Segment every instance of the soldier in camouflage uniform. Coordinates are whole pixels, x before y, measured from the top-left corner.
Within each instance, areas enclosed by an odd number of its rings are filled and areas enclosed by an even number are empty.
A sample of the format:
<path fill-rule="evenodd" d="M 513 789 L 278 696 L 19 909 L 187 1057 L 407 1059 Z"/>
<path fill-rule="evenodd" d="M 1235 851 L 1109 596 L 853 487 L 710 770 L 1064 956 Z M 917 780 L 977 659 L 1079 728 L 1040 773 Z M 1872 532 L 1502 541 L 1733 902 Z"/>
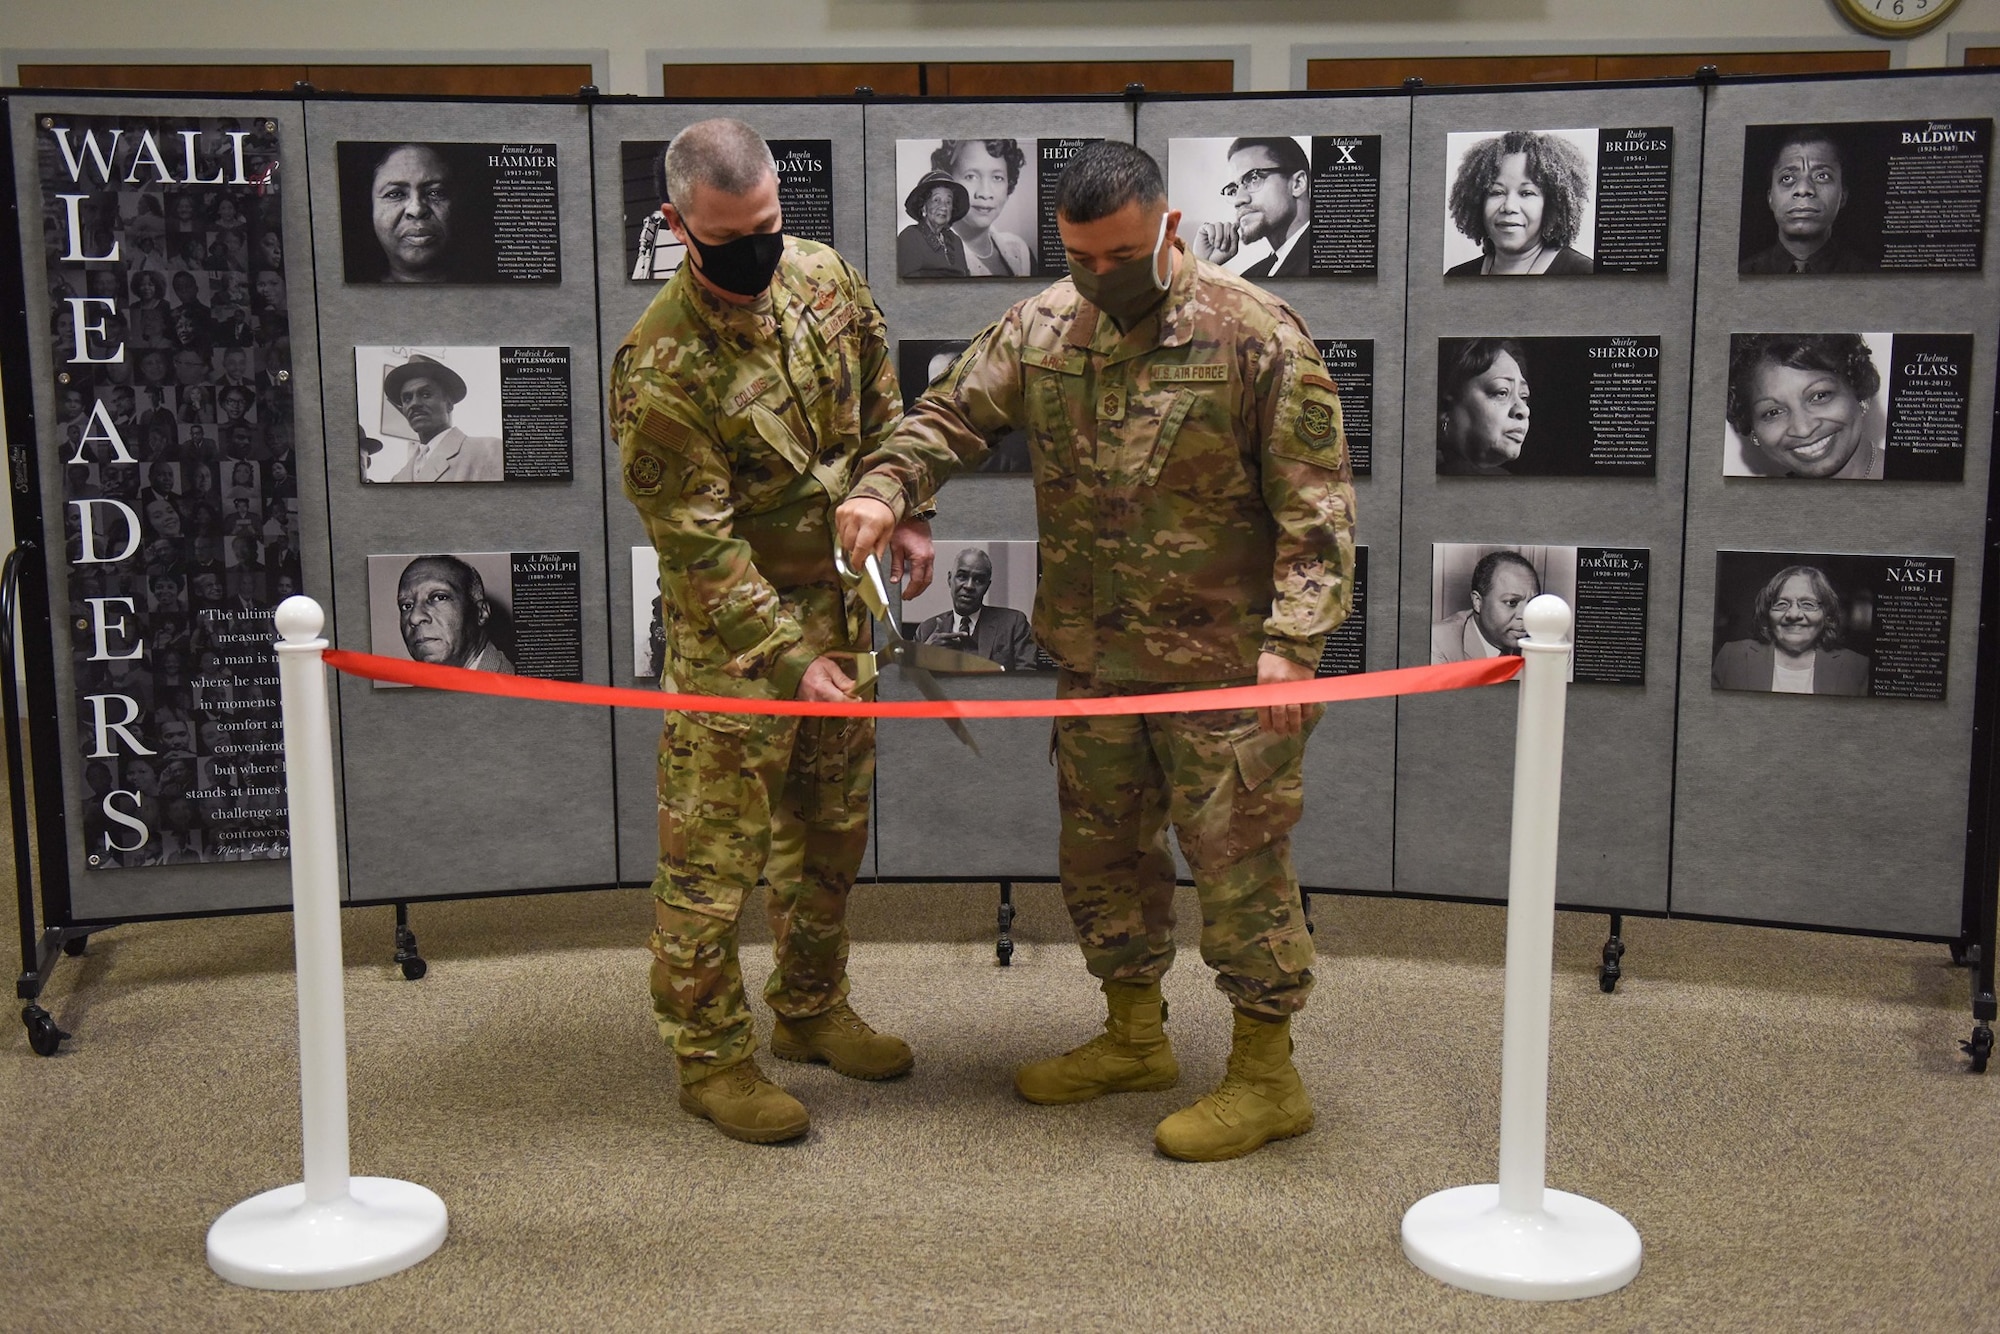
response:
<path fill-rule="evenodd" d="M 830 518 L 865 453 L 894 426 L 900 402 L 882 320 L 863 279 L 829 247 L 782 235 L 775 172 L 765 142 L 740 121 L 711 120 L 687 128 L 659 164 L 666 221 L 689 247 L 688 257 L 616 352 L 610 379 L 611 425 L 619 443 L 624 491 L 640 512 L 659 555 L 666 646 L 664 688 L 748 698 L 855 700 L 852 653 L 868 643 L 866 612 L 837 576 Z M 659 752 L 659 841 L 651 987 L 658 1024 L 679 1062 L 682 1107 L 734 1137 L 759 1143 L 795 1138 L 808 1128 L 806 1109 L 765 1077 L 752 1058 L 755 1036 L 736 955 L 736 923 L 745 898 L 764 877 L 777 964 L 764 994 L 778 1016 L 770 1049 L 784 1059 L 825 1061 L 847 1076 L 880 1080 L 909 1070 L 912 1053 L 900 1039 L 876 1033 L 848 1006 L 846 902 L 865 849 L 874 742 L 872 720 L 670 712 Z M 892 575 L 908 570 L 914 592 L 930 580 L 928 527 L 904 524 L 892 545 Z"/>
<path fill-rule="evenodd" d="M 1058 219 L 1073 275 L 1009 310 L 912 408 L 885 447 L 874 454 L 836 519 L 844 547 L 873 549 L 956 468 L 1012 427 L 1028 430 L 1039 514 L 1041 573 L 1033 620 L 1037 639 L 1060 665 L 1059 696 L 1108 696 L 1310 678 L 1325 640 L 1352 605 L 1354 495 L 1335 389 L 1300 319 L 1280 300 L 1184 250 L 1154 162 L 1134 146 L 1106 141 L 1075 157 L 1058 183 Z M 1295 707 L 1057 720 L 1062 889 L 1089 966 L 1108 998 L 1106 1032 L 1074 1051 L 1021 1068 L 1016 1088 L 1033 1102 L 1060 1103 L 1175 1084 L 1179 1071 L 1164 1033 L 1160 980 L 1172 961 L 1174 866 L 1165 835 L 1172 822 L 1203 907 L 1202 952 L 1236 1011 L 1230 1071 L 1219 1088 L 1158 1126 L 1156 1145 L 1180 1159 L 1226 1159 L 1312 1127 L 1312 1107 L 1290 1059 L 1289 1019 L 1307 1000 L 1313 951 L 1289 854 L 1289 832 L 1301 814 L 1303 744 L 1320 710 Z"/>

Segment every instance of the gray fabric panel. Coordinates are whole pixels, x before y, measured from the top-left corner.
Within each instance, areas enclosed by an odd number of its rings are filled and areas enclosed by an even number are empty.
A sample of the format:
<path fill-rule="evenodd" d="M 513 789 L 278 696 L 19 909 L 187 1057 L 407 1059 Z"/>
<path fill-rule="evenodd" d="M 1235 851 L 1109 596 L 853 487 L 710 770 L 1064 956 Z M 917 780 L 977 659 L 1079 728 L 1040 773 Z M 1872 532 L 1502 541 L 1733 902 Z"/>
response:
<path fill-rule="evenodd" d="M 887 878 L 982 876 L 1054 877 L 1056 862 L 1055 774 L 1047 759 L 1048 723 L 1023 720 L 969 722 L 983 753 L 976 758 L 938 721 L 884 723 L 878 733 L 877 870 Z M 907 338 L 970 338 L 995 321 L 1012 305 L 1047 286 L 1047 278 L 904 282 L 896 276 L 895 234 L 907 222 L 896 186 L 896 141 L 900 138 L 959 137 L 982 134 L 1131 138 L 1131 112 L 1123 103 L 1036 103 L 1032 104 L 889 104 L 867 108 L 870 285 L 889 322 L 892 343 Z M 942 488 L 933 536 L 943 539 L 1035 539 L 1032 482 L 1025 476 L 964 476 Z M 1049 696 L 1053 693 L 1053 672 L 1006 679 L 946 679 L 945 690 L 961 698 Z M 919 698 L 889 671 L 880 694 L 884 700 Z"/>
<path fill-rule="evenodd" d="M 1652 553 L 1645 687 L 1576 687 L 1569 696 L 1557 895 L 1561 902 L 1654 911 L 1666 907 L 1672 785 L 1676 612 L 1685 466 L 1686 406 L 1701 131 L 1701 94 L 1693 87 L 1420 96 L 1415 100 L 1410 195 L 1409 318 L 1400 665 L 1428 663 L 1432 542 L 1510 542 L 1645 547 Z M 1668 274 L 1481 281 L 1443 278 L 1446 136 L 1451 131 L 1672 125 L 1675 143 Z M 1436 347 L 1439 336 L 1645 334 L 1662 337 L 1657 474 L 1653 479 L 1439 478 L 1435 470 Z M 1405 700 L 1399 705 L 1396 888 L 1406 892 L 1495 897 L 1505 896 L 1512 781 L 1513 686 Z"/>
<path fill-rule="evenodd" d="M 1383 138 L 1378 265 L 1376 277 L 1277 279 L 1264 284 L 1296 309 L 1316 338 L 1364 338 L 1374 340 L 1375 388 L 1372 472 L 1356 479 L 1359 543 L 1369 548 L 1368 669 L 1383 670 L 1396 666 L 1395 642 L 1401 515 L 1405 256 L 1408 196 L 1404 175 L 1408 157 L 1410 102 L 1404 96 L 1142 103 L 1138 115 L 1138 142 L 1167 169 L 1170 139 L 1245 134 L 1378 134 Z M 1294 862 L 1302 884 L 1318 888 L 1388 890 L 1392 885 L 1396 724 L 1394 703 L 1370 701 L 1332 707 L 1305 752 L 1306 805 L 1293 840 Z"/>
<path fill-rule="evenodd" d="M 1995 116 L 2000 102 L 1991 79 L 1938 77 L 1718 87 L 1710 107 L 1703 221 L 1705 242 L 1695 373 L 1675 830 L 1674 910 L 1871 930 L 1956 935 L 1963 887 L 1966 805 L 1995 368 L 1994 317 L 2000 270 L 1990 173 L 1984 272 L 1928 276 L 1873 274 L 1740 279 L 1736 273 L 1745 124 Z M 1975 337 L 1964 483 L 1802 482 L 1722 477 L 1720 460 L 1730 332 L 1819 331 L 1971 332 Z M 1940 702 L 1769 696 L 1711 689 L 1715 553 L 1719 549 L 1955 555 L 1948 697 Z"/>
<path fill-rule="evenodd" d="M 64 813 L 68 834 L 73 916 L 81 920 L 191 913 L 289 903 L 291 866 L 285 861 L 217 863 L 91 871 L 82 842 L 81 761 L 66 775 Z M 297 166 L 285 173 L 285 262 L 292 344 L 304 591 L 325 605 L 331 605 L 331 562 L 328 550 L 322 437 L 316 409 L 320 389 L 310 245 L 311 227 L 306 171 Z M 42 213 L 30 204 L 40 199 L 36 142 L 43 114 L 266 118 L 278 122 L 281 149 L 288 159 L 304 163 L 305 122 L 302 107 L 296 102 L 22 95 L 9 99 L 27 275 L 26 305 L 29 330 L 50 328 L 49 292 L 42 281 Z M 44 450 L 39 460 L 46 552 L 65 552 L 62 508 L 62 461 L 57 450 Z M 38 425 L 56 422 L 52 354 L 48 339 L 30 337 L 33 386 L 9 386 L 13 393 L 30 393 Z M 66 637 L 55 645 L 56 697 L 61 702 L 74 698 L 75 676 Z M 65 705 L 58 717 L 63 757 L 81 756 L 83 740 L 75 713 Z M 48 572 L 52 613 L 60 623 L 68 607 L 67 570 L 59 565 Z M 341 741 L 336 707 L 334 723 L 336 754 Z"/>
<path fill-rule="evenodd" d="M 566 344 L 571 350 L 574 475 L 573 482 L 364 486 L 352 448 L 334 449 L 326 472 L 334 550 L 336 643 L 368 648 L 367 556 L 411 552 L 577 550 L 581 557 L 584 680 L 608 681 L 604 520 L 595 278 L 587 258 L 593 216 L 587 111 L 580 107 L 325 102 L 309 107 L 316 257 L 324 349 L 324 412 L 335 441 L 350 441 L 356 419 L 353 348 L 357 344 Z M 351 898 L 408 898 L 609 882 L 616 874 L 608 710 L 409 690 L 379 690 L 367 681 L 341 677 L 339 687 L 345 736 Z M 548 142 L 557 144 L 563 281 L 551 283 L 417 289 L 347 285 L 342 270 L 336 143 L 403 139 L 472 142 Z"/>
<path fill-rule="evenodd" d="M 687 125 L 717 114 L 746 121 L 768 138 L 823 138 L 832 140 L 836 248 L 857 267 L 865 267 L 863 187 L 862 113 L 858 106 L 748 105 L 670 105 L 600 105 L 593 110 L 597 177 L 597 275 L 601 316 L 603 377 L 589 391 L 601 401 L 613 354 L 661 287 L 661 283 L 632 281 L 618 202 L 622 197 L 620 146 L 626 140 L 668 139 Z M 622 883 L 649 883 L 653 877 L 657 856 L 656 763 L 662 716 L 644 710 L 622 709 L 613 711 L 618 787 L 617 875 Z M 635 509 L 622 492 L 616 466 L 618 444 L 607 435 L 602 444 L 608 463 L 603 478 L 609 537 L 611 677 L 614 684 L 644 686 L 630 671 L 633 624 L 630 548 L 651 545 Z M 872 875 L 872 850 L 861 874 Z"/>

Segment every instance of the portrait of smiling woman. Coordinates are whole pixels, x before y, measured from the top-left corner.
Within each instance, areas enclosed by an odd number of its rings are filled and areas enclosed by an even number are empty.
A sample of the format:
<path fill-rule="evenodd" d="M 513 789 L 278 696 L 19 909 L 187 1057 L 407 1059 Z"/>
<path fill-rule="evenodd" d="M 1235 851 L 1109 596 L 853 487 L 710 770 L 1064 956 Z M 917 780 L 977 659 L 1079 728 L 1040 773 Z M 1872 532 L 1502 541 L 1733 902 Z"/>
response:
<path fill-rule="evenodd" d="M 944 140 L 931 157 L 933 169 L 942 170 L 966 189 L 970 206 L 951 227 L 963 243 L 965 263 L 969 276 L 1030 276 L 1035 259 L 1028 243 L 1017 234 L 996 228 L 996 223 L 1019 184 L 1028 156 L 1015 138 Z"/>
<path fill-rule="evenodd" d="M 1725 474 L 1881 481 L 1885 463 L 1886 405 L 1879 401 L 1884 382 L 1866 337 L 1851 333 L 1732 335 L 1726 416 L 1732 437 L 1726 441 Z"/>
<path fill-rule="evenodd" d="M 1524 448 L 1530 424 L 1528 357 L 1521 343 L 1508 338 L 1441 339 L 1438 391 L 1438 432 L 1436 466 L 1439 475 L 1470 476 L 1506 476 Z"/>
<path fill-rule="evenodd" d="M 1457 232 L 1480 247 L 1481 255 L 1454 265 L 1449 263 L 1450 240 L 1447 234 L 1447 276 L 1586 275 L 1595 272 L 1592 258 L 1572 246 L 1580 235 L 1591 197 L 1592 164 L 1583 151 L 1559 132 L 1516 130 L 1477 140 L 1464 150 L 1448 192 L 1448 216 Z"/>
<path fill-rule="evenodd" d="M 1724 643 L 1712 665 L 1712 685 L 1719 689 L 1828 695 L 1861 696 L 1868 694 L 1869 657 L 1843 646 L 1850 612 L 1828 576 L 1816 566 L 1794 563 L 1774 573 L 1756 594 L 1750 616 L 1751 637 Z"/>

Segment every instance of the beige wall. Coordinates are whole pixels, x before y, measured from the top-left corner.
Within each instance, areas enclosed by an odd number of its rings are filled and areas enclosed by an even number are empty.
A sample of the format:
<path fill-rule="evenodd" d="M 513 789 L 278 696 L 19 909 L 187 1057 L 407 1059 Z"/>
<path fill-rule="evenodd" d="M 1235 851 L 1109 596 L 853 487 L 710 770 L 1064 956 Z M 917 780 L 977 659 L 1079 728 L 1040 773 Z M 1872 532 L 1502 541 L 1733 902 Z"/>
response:
<path fill-rule="evenodd" d="M 402 0 L 279 0 L 160 4 L 155 0 L 85 0 L 76 4 L 9 3 L 3 35 L 6 59 L 230 59 L 230 52 L 344 54 L 369 60 L 439 58 L 461 53 L 609 51 L 607 92 L 648 92 L 648 51 L 672 51 L 675 59 L 859 57 L 868 53 L 1015 54 L 1025 58 L 1080 58 L 1138 47 L 1249 48 L 1244 88 L 1283 89 L 1294 85 L 1293 46 L 1360 48 L 1354 54 L 1384 55 L 1415 49 L 1442 55 L 1471 47 L 1531 54 L 1554 49 L 1681 49 L 1708 43 L 1749 49 L 1870 43 L 1842 21 L 1829 0 L 977 0 L 566 0 L 499 0 L 421 5 Z M 1949 33 L 2000 31 L 2000 0 L 1964 0 L 1948 23 L 1909 43 L 1892 43 L 1898 65 L 1946 65 Z"/>

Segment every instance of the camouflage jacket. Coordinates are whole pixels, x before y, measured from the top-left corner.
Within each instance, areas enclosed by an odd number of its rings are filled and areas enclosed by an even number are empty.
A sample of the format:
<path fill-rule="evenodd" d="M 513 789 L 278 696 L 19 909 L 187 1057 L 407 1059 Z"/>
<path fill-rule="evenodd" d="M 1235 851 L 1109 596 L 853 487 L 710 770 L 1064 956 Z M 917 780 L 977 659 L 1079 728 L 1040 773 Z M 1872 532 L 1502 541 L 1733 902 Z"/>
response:
<path fill-rule="evenodd" d="M 1037 504 L 1041 571 L 1034 612 L 1036 639 L 1064 667 L 1117 681 L 1216 681 L 1254 677 L 1260 651 L 1316 666 L 1325 637 L 1352 606 L 1354 496 L 1336 391 L 1299 317 L 1278 298 L 1182 250 L 1178 273 L 1160 308 L 1124 335 L 1065 279 L 1014 307 L 913 405 L 889 442 L 868 456 L 854 493 L 884 500 L 899 516 L 928 499 L 949 473 L 1012 427 L 1028 431 Z"/>
<path fill-rule="evenodd" d="M 790 699 L 810 661 L 829 650 L 853 649 L 862 639 L 866 617 L 857 597 L 844 592 L 833 562 L 832 507 L 847 494 L 865 451 L 880 445 L 898 418 L 901 402 L 881 317 L 863 278 L 829 247 L 789 237 L 767 300 L 746 308 L 719 302 L 682 265 L 616 351 L 610 375 L 610 424 L 620 449 L 623 491 L 639 510 L 658 553 L 667 641 L 665 682 L 691 692 Z"/>

